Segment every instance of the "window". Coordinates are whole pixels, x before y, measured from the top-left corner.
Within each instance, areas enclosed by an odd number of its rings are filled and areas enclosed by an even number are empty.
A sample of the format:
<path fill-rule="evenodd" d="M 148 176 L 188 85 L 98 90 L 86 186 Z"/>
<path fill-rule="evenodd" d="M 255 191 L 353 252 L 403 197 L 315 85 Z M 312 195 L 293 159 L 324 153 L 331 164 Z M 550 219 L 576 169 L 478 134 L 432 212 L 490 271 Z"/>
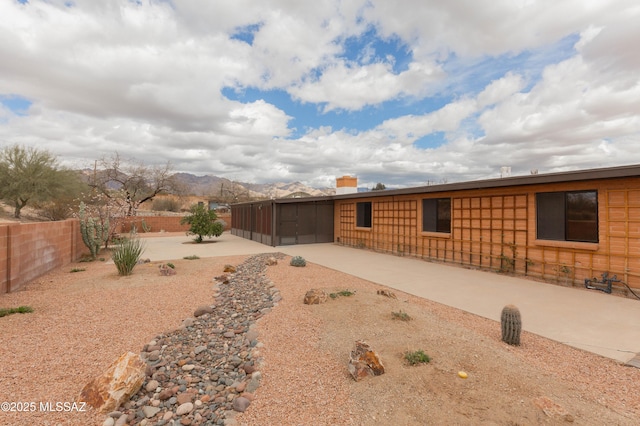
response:
<path fill-rule="evenodd" d="M 423 232 L 436 232 L 451 233 L 451 198 L 440 198 L 438 199 L 423 199 Z"/>
<path fill-rule="evenodd" d="M 358 202 L 356 205 L 357 215 L 356 222 L 356 226 L 358 227 L 371 228 L 372 224 L 372 202 Z"/>
<path fill-rule="evenodd" d="M 537 238 L 544 240 L 573 241 L 580 242 L 598 242 L 598 228 L 597 191 L 587 191 L 541 193 L 536 194 L 537 226 Z"/>

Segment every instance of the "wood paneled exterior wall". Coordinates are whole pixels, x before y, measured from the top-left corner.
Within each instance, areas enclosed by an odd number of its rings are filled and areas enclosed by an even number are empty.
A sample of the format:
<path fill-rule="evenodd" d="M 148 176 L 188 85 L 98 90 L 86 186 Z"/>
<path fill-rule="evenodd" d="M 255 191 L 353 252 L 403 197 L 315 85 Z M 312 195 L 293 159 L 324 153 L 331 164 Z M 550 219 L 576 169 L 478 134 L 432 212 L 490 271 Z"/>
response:
<path fill-rule="evenodd" d="M 343 245 L 477 268 L 518 274 L 567 285 L 584 285 L 584 279 L 599 277 L 606 271 L 634 288 L 640 288 L 640 175 L 618 178 L 582 178 L 564 182 L 557 178 L 553 180 L 535 177 L 520 186 L 517 182 L 507 185 L 482 185 L 478 188 L 460 189 L 460 185 L 439 185 L 437 189 L 402 191 L 385 191 L 358 195 L 357 197 L 335 197 L 334 222 L 334 241 Z M 542 240 L 537 240 L 536 223 L 536 194 L 541 192 L 578 191 L 597 190 L 598 238 L 597 243 Z M 423 232 L 422 227 L 422 200 L 431 198 L 451 198 L 451 233 Z M 371 228 L 357 227 L 357 203 L 371 202 Z"/>

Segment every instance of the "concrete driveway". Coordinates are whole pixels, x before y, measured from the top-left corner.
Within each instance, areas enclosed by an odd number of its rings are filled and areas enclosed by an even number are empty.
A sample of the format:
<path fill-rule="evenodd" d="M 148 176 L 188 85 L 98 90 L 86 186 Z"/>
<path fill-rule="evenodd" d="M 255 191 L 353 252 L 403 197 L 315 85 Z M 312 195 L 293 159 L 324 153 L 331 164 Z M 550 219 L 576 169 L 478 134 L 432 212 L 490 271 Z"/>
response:
<path fill-rule="evenodd" d="M 193 244 L 190 236 L 172 234 L 140 234 L 147 241 L 144 256 L 154 261 L 179 259 L 193 254 L 202 258 L 275 252 L 302 256 L 308 261 L 427 299 L 498 321 L 503 307 L 507 304 L 515 304 L 521 310 L 524 329 L 547 338 L 632 365 L 640 367 L 640 300 L 609 295 L 599 291 L 565 287 L 487 272 L 428 262 L 414 258 L 402 257 L 340 246 L 330 243 L 272 247 L 225 233 L 220 237 L 212 239 L 210 243 Z"/>

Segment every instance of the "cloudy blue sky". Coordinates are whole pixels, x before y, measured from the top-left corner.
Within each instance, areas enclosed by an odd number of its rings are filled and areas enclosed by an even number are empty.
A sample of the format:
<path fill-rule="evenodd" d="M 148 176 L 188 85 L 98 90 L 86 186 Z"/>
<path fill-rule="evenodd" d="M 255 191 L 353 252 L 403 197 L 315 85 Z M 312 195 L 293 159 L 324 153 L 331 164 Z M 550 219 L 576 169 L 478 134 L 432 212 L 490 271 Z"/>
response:
<path fill-rule="evenodd" d="M 96 160 L 114 153 L 150 164 L 172 163 L 174 170 L 256 183 L 300 181 L 316 187 L 334 187 L 336 176 L 357 175 L 361 187 L 383 182 L 390 188 L 498 177 L 502 166 L 510 166 L 512 175 L 528 174 L 536 168 L 540 173 L 640 163 L 640 4 L 635 0 L 447 0 L 224 0 L 212 1 L 190 0 L 0 0 L 0 146 L 18 144 L 48 149 L 70 167 L 89 167 Z"/>

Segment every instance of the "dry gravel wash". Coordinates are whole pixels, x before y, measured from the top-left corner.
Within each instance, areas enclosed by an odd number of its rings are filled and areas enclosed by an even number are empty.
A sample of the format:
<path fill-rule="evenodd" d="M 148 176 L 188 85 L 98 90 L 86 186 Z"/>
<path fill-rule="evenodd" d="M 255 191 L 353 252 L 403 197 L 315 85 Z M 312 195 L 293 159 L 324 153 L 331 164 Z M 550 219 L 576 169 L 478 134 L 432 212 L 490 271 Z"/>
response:
<path fill-rule="evenodd" d="M 234 418 L 240 425 L 312 425 L 537 424 L 636 425 L 640 416 L 640 370 L 524 332 L 521 347 L 511 347 L 501 342 L 498 323 L 398 292 L 398 300 L 375 295 L 379 285 L 309 263 L 303 268 L 290 267 L 287 258 L 266 271 L 283 298 L 272 311 L 258 320 L 262 381 L 248 410 Z M 31 314 L 16 314 L 0 319 L 0 400 L 31 402 L 72 402 L 84 384 L 107 368 L 110 363 L 125 351 L 139 352 L 157 334 L 175 330 L 197 307 L 213 299 L 212 277 L 220 274 L 225 264 L 242 264 L 244 256 L 232 257 L 174 261 L 179 274 L 167 277 L 158 275 L 157 264 L 142 265 L 129 277 L 118 277 L 114 266 L 98 262 L 66 266 L 30 284 L 25 291 L 0 296 L 0 307 L 31 305 L 36 311 Z M 0 425 L 101 425 L 105 417 L 92 411 L 0 413 Z M 356 339 L 365 339 L 380 355 L 388 371 L 384 375 L 353 382 L 345 366 Z M 312 306 L 301 304 L 305 292 L 312 287 L 329 291 L 356 290 L 356 294 Z M 402 362 L 403 351 L 422 349 L 433 358 L 430 364 L 411 368 Z M 391 312 L 407 312 L 413 319 L 407 322 L 393 320 Z M 457 371 L 466 370 L 469 379 L 459 379 Z M 72 267 L 87 268 L 85 272 L 69 273 Z M 526 312 L 522 313 L 526 331 Z"/>

